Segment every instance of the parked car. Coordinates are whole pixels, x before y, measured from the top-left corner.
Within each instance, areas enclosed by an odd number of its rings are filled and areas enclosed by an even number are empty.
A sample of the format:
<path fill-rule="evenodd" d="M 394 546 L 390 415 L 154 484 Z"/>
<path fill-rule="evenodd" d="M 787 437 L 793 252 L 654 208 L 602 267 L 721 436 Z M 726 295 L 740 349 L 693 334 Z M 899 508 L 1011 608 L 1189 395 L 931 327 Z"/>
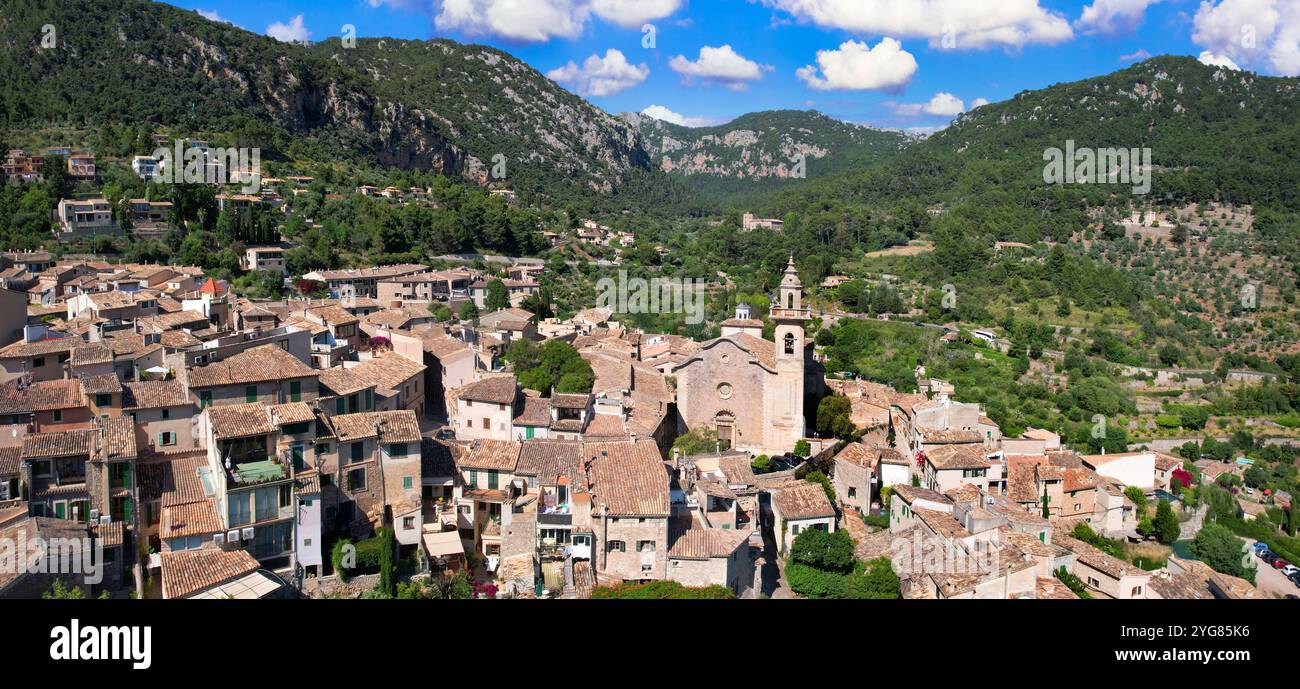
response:
<path fill-rule="evenodd" d="M 1297 573 L 1300 573 L 1300 567 L 1293 565 L 1288 565 L 1282 569 L 1283 574 L 1287 575 L 1289 577 Z"/>
<path fill-rule="evenodd" d="M 1258 556 L 1261 560 L 1268 564 L 1272 564 L 1278 557 L 1276 554 L 1270 551 L 1265 551 Z"/>
<path fill-rule="evenodd" d="M 451 440 L 455 439 L 455 432 L 453 428 L 445 428 L 439 429 L 436 434 L 436 438 L 440 440 Z"/>
<path fill-rule="evenodd" d="M 1247 486 L 1249 487 L 1246 487 L 1245 492 L 1249 495 L 1254 495 L 1256 490 L 1252 487 Z"/>
<path fill-rule="evenodd" d="M 1300 587 L 1300 572 L 1291 574 L 1288 578 L 1298 587 Z"/>
<path fill-rule="evenodd" d="M 1254 553 L 1257 557 L 1268 551 L 1268 547 L 1266 543 L 1262 542 L 1255 542 L 1252 546 Z"/>
<path fill-rule="evenodd" d="M 1275 559 L 1270 562 L 1271 566 L 1276 569 L 1280 570 L 1284 569 L 1291 564 L 1286 560 L 1282 558 L 1275 556 Z"/>

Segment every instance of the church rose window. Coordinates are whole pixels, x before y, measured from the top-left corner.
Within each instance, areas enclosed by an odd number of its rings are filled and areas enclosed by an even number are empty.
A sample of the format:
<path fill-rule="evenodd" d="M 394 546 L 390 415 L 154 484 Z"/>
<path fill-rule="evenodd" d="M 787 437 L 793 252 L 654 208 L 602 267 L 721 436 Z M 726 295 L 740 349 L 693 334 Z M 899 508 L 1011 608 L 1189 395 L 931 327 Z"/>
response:
<path fill-rule="evenodd" d="M 724 399 L 728 399 L 732 397 L 733 393 L 733 387 L 728 383 L 721 383 L 717 389 L 720 397 Z"/>

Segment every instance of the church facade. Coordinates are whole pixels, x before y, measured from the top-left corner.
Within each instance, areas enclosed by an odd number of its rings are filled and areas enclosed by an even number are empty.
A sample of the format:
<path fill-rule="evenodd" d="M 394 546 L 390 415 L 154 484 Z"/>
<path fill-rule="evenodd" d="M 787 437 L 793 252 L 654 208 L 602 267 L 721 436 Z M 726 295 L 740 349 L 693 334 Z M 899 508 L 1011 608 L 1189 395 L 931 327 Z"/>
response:
<path fill-rule="evenodd" d="M 803 328 L 811 313 L 802 303 L 802 284 L 791 258 L 768 316 L 775 322 L 774 342 L 762 338 L 763 322 L 751 319 L 748 305 L 738 305 L 736 318 L 722 323 L 722 336 L 703 344 L 700 351 L 676 367 L 679 432 L 704 429 L 716 433 L 722 447 L 776 456 L 792 450 L 799 439 L 806 437 L 805 394 L 820 381 L 820 367 L 813 362 Z"/>

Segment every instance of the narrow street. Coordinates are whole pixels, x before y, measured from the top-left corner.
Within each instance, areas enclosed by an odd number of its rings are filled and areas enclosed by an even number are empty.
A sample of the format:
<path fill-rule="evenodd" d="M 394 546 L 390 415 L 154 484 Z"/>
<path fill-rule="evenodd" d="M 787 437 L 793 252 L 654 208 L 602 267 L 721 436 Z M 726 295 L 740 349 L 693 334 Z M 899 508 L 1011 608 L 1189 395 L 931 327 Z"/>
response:
<path fill-rule="evenodd" d="M 775 537 L 770 525 L 764 524 L 762 529 L 764 544 L 764 549 L 757 562 L 758 591 L 772 599 L 791 599 L 795 597 L 785 579 L 782 562 L 777 550 Z"/>

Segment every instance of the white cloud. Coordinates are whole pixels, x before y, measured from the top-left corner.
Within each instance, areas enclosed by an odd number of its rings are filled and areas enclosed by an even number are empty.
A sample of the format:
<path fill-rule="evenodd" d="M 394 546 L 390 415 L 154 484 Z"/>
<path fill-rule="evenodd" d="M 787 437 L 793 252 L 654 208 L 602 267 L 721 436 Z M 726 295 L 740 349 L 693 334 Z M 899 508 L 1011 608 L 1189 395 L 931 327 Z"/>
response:
<path fill-rule="evenodd" d="M 572 86 L 578 95 L 603 97 L 613 95 L 640 84 L 648 78 L 650 71 L 646 64 L 634 65 L 630 64 L 622 52 L 615 49 L 608 49 L 603 58 L 594 54 L 587 58 L 581 67 L 571 60 L 567 65 L 548 71 L 547 76 L 555 81 Z"/>
<path fill-rule="evenodd" d="M 949 117 L 955 117 L 966 110 L 964 102 L 952 94 L 945 92 L 938 92 L 927 103 L 905 104 L 899 104 L 894 107 L 896 113 L 906 116 L 918 116 L 923 115 Z"/>
<path fill-rule="evenodd" d="M 596 15 L 609 22 L 625 27 L 639 28 L 646 22 L 667 17 L 673 14 L 684 4 L 684 0 L 592 0 L 591 5 L 592 10 Z"/>
<path fill-rule="evenodd" d="M 1038 0 L 1005 0 L 976 2 L 971 0 L 757 0 L 766 6 L 787 13 L 797 19 L 828 28 L 844 30 L 860 34 L 882 35 L 928 39 L 932 47 L 953 48 L 961 50 L 1000 46 L 1017 48 L 1030 44 L 1054 44 L 1071 39 L 1074 35 L 1069 22 L 1064 16 L 1041 7 Z"/>
<path fill-rule="evenodd" d="M 1073 25 L 1082 33 L 1088 35 L 1118 36 L 1133 33 L 1144 21 L 1147 8 L 1151 5 L 1156 4 L 1161 0 L 1095 0 L 1092 4 L 1084 7 L 1080 17 Z"/>
<path fill-rule="evenodd" d="M 799 69 L 796 74 L 811 88 L 822 91 L 837 90 L 874 90 L 897 91 L 908 83 L 917 70 L 917 63 L 914 57 L 903 49 L 899 41 L 889 37 L 885 37 L 873 48 L 862 42 L 848 40 L 835 50 L 822 50 L 817 53 L 817 67 L 810 65 Z"/>
<path fill-rule="evenodd" d="M 575 38 L 581 34 L 590 12 L 588 3 L 573 0 L 443 0 L 441 9 L 434 18 L 438 29 L 460 31 L 470 35 L 495 35 L 518 41 L 545 41 L 554 37 Z"/>
<path fill-rule="evenodd" d="M 1225 67 L 1232 70 L 1240 70 L 1240 67 L 1231 59 L 1224 55 L 1217 55 L 1212 52 L 1207 50 L 1202 52 L 1198 59 L 1202 63 L 1211 66 Z"/>
<path fill-rule="evenodd" d="M 759 64 L 740 55 L 729 44 L 718 47 L 705 46 L 700 49 L 698 60 L 692 61 L 682 55 L 678 55 L 669 61 L 670 68 L 688 78 L 696 78 L 708 82 L 714 82 L 723 84 L 734 90 L 744 90 L 749 82 L 761 79 L 764 71 L 770 71 L 771 67 Z"/>
<path fill-rule="evenodd" d="M 685 0 L 365 0 L 372 8 L 384 5 L 403 10 L 425 10 L 433 13 L 437 28 L 446 31 L 457 31 L 473 36 L 492 35 L 515 41 L 534 42 L 548 41 L 553 38 L 575 38 L 582 34 L 592 17 L 627 28 L 640 28 L 644 23 L 671 16 L 685 4 Z"/>
<path fill-rule="evenodd" d="M 267 26 L 265 34 L 282 42 L 303 43 L 309 42 L 310 32 L 305 27 L 303 14 L 298 14 L 287 23 L 275 22 Z"/>
<path fill-rule="evenodd" d="M 213 10 L 196 9 L 195 11 L 201 16 L 211 21 L 226 23 L 232 23 L 221 16 L 218 12 Z"/>
<path fill-rule="evenodd" d="M 692 128 L 712 126 L 719 123 L 717 119 L 702 117 L 688 117 L 673 111 L 664 106 L 653 104 L 643 109 L 642 114 L 666 122 Z"/>
<path fill-rule="evenodd" d="M 1140 61 L 1148 59 L 1152 56 L 1146 49 L 1139 49 L 1133 53 L 1123 55 L 1119 58 L 1121 62 Z"/>
<path fill-rule="evenodd" d="M 1236 65 L 1264 68 L 1285 76 L 1300 76 L 1300 0 L 1202 0 L 1193 21 L 1192 40 L 1209 54 L 1209 58 L 1221 62 L 1227 60 Z"/>
<path fill-rule="evenodd" d="M 973 110 L 986 105 L 990 104 L 990 101 L 984 98 L 977 98 L 970 104 L 970 109 Z"/>

